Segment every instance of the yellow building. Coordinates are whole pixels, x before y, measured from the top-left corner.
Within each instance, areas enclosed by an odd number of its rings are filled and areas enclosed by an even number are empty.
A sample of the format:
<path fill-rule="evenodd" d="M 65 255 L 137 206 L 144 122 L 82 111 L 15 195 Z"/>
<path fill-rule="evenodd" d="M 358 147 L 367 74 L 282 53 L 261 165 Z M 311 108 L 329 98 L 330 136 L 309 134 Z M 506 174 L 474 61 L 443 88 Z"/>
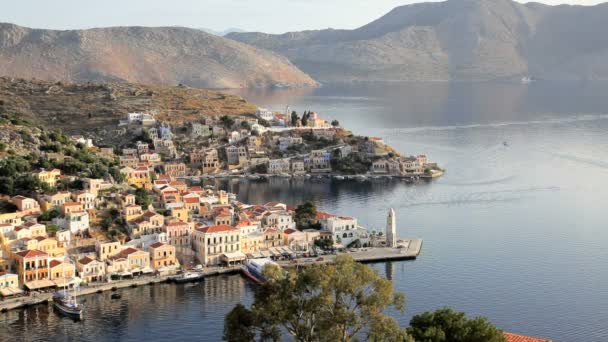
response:
<path fill-rule="evenodd" d="M 51 170 L 42 170 L 34 174 L 41 182 L 45 183 L 51 187 L 55 187 L 61 175 L 61 171 L 58 169 L 55 169 Z"/>
<path fill-rule="evenodd" d="M 125 207 L 124 208 L 122 212 L 125 222 L 129 222 L 143 215 L 143 211 L 141 206 L 133 204 Z"/>
<path fill-rule="evenodd" d="M 241 249 L 244 254 L 256 252 L 265 249 L 264 234 L 257 232 L 246 234 L 247 235 L 241 235 Z"/>
<path fill-rule="evenodd" d="M 37 245 L 35 249 L 47 253 L 50 257 L 54 257 L 63 256 L 65 253 L 65 249 L 62 247 L 60 247 L 57 239 L 40 236 L 33 239 L 37 241 Z"/>
<path fill-rule="evenodd" d="M 174 207 L 172 208 L 171 209 L 171 216 L 182 221 L 187 222 L 189 218 L 189 211 L 187 208 L 183 207 Z"/>
<path fill-rule="evenodd" d="M 120 249 L 121 245 L 119 241 L 101 241 L 97 240 L 95 243 L 95 249 L 99 260 L 104 261 L 107 259 L 120 253 Z"/>
<path fill-rule="evenodd" d="M 58 261 L 59 260 L 51 260 L 49 264 L 50 266 L 50 280 L 70 279 L 75 277 L 76 273 L 76 269 L 74 265 L 70 263 Z"/>
<path fill-rule="evenodd" d="M 67 191 L 60 191 L 56 192 L 43 195 L 41 201 L 41 207 L 44 212 L 52 208 L 58 208 L 62 207 L 64 203 L 69 202 L 71 197 L 71 192 Z"/>
<path fill-rule="evenodd" d="M 150 190 L 152 187 L 150 176 L 150 171 L 148 167 L 144 166 L 140 166 L 135 168 L 127 167 L 121 169 L 120 172 L 126 177 L 126 181 L 129 185 L 134 186 L 138 188 L 144 188 Z"/>
<path fill-rule="evenodd" d="M 128 264 L 130 272 L 141 272 L 145 269 L 150 267 L 150 254 L 144 251 L 134 248 L 130 247 L 121 251 L 119 254 L 120 257 L 127 259 Z"/>
<path fill-rule="evenodd" d="M 150 245 L 149 250 L 151 263 L 151 267 L 156 270 L 157 270 L 163 267 L 178 267 L 179 263 L 176 257 L 176 250 L 175 246 L 159 242 Z"/>
<path fill-rule="evenodd" d="M 281 232 L 277 229 L 273 228 L 268 228 L 263 232 L 264 238 L 264 242 L 266 249 L 283 245 L 283 240 Z"/>
<path fill-rule="evenodd" d="M 18 288 L 19 284 L 18 280 L 19 278 L 17 274 L 8 273 L 4 272 L 0 272 L 0 289 L 5 288 L 14 289 Z"/>

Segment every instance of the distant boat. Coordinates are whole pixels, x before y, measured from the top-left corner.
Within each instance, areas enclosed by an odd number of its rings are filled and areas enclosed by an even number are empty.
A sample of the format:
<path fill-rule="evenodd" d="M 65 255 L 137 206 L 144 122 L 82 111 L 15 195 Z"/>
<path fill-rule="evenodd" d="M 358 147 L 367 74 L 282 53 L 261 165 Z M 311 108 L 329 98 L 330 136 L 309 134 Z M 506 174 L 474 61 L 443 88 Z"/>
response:
<path fill-rule="evenodd" d="M 185 272 L 180 275 L 170 278 L 171 281 L 175 283 L 186 283 L 198 281 L 203 280 L 204 276 L 202 273 L 190 272 Z"/>
<path fill-rule="evenodd" d="M 53 297 L 53 301 L 54 307 L 64 314 L 70 317 L 78 319 L 82 319 L 84 308 L 81 304 L 78 304 L 75 297 L 71 295 L 66 291 L 59 291 L 54 293 Z"/>
<path fill-rule="evenodd" d="M 111 299 L 121 299 L 121 294 L 116 292 L 115 292 L 111 294 Z"/>
<path fill-rule="evenodd" d="M 263 258 L 261 259 L 257 259 L 247 260 L 243 266 L 243 271 L 244 275 L 258 284 L 265 283 L 267 280 L 264 275 L 264 270 L 266 266 L 271 265 L 278 265 L 271 260 L 267 258 Z"/>
<path fill-rule="evenodd" d="M 528 76 L 521 78 L 521 83 L 524 84 L 528 84 L 534 81 L 535 81 L 534 78 Z"/>

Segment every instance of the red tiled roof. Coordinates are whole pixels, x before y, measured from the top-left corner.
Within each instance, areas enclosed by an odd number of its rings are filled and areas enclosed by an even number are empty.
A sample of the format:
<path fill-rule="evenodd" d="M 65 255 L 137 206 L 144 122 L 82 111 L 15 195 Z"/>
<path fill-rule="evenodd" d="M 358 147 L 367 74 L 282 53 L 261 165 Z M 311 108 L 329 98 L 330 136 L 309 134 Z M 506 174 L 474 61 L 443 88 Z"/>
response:
<path fill-rule="evenodd" d="M 61 264 L 63 262 L 61 262 L 57 260 L 51 260 L 49 264 L 51 268 L 56 267 L 56 266 Z"/>
<path fill-rule="evenodd" d="M 119 253 L 121 256 L 125 257 L 133 253 L 138 252 L 140 250 L 130 247 L 123 250 Z"/>
<path fill-rule="evenodd" d="M 283 232 L 283 233 L 288 235 L 293 233 L 297 232 L 297 230 L 290 228 L 286 229 Z"/>
<path fill-rule="evenodd" d="M 540 338 L 528 336 L 507 332 L 503 332 L 503 334 L 507 342 L 551 342 L 551 340 L 549 339 Z"/>
<path fill-rule="evenodd" d="M 317 212 L 316 216 L 314 217 L 318 220 L 326 219 L 335 216 L 325 212 Z"/>
<path fill-rule="evenodd" d="M 77 262 L 83 265 L 86 265 L 96 260 L 89 257 L 84 257 Z"/>
<path fill-rule="evenodd" d="M 16 253 L 18 255 L 24 258 L 41 257 L 47 257 L 48 255 L 47 253 L 37 250 L 26 250 L 28 251 L 23 251 Z"/>
<path fill-rule="evenodd" d="M 251 226 L 252 225 L 251 221 L 247 220 L 242 220 L 244 221 L 239 221 L 236 226 L 237 227 Z"/>
<path fill-rule="evenodd" d="M 215 225 L 213 226 L 209 226 L 201 228 L 197 228 L 196 230 L 197 230 L 204 233 L 208 233 L 227 232 L 237 230 L 233 227 L 228 225 Z"/>
<path fill-rule="evenodd" d="M 167 245 L 161 242 L 157 242 L 155 243 L 151 245 L 150 244 L 150 248 L 157 248 Z"/>
<path fill-rule="evenodd" d="M 201 200 L 197 197 L 187 197 L 189 198 L 184 198 L 184 202 L 187 203 L 199 203 L 200 201 Z"/>

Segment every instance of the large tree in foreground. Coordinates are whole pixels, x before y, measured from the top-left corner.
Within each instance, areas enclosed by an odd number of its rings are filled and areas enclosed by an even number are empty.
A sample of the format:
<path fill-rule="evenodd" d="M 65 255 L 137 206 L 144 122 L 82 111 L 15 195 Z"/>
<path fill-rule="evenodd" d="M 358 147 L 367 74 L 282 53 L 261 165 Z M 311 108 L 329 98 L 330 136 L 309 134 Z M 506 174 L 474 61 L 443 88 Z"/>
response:
<path fill-rule="evenodd" d="M 269 281 L 258 288 L 250 310 L 238 304 L 226 317 L 224 331 L 224 338 L 229 341 L 251 341 L 257 338 L 263 341 L 278 341 L 282 339 L 282 333 L 287 332 L 295 341 L 350 341 L 359 336 L 371 341 L 409 341 L 406 333 L 394 319 L 383 314 L 386 309 L 394 308 L 400 311 L 404 309 L 404 295 L 395 292 L 392 283 L 367 266 L 356 262 L 350 256 L 342 255 L 337 257 L 334 264 L 314 265 L 297 270 L 284 271 L 276 267 L 267 267 L 266 273 Z"/>
<path fill-rule="evenodd" d="M 443 308 L 432 312 L 427 312 L 415 316 L 411 319 L 410 326 L 406 331 L 418 342 L 505 342 L 503 334 L 486 319 L 479 317 L 472 319 L 468 319 L 463 312 L 456 312 L 449 308 Z"/>

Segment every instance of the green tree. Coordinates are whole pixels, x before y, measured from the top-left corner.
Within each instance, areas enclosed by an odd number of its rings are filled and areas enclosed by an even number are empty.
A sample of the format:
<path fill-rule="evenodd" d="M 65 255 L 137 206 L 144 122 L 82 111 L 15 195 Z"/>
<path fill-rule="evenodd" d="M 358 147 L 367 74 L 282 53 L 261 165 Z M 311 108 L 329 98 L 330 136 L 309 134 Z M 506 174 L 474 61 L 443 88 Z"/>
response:
<path fill-rule="evenodd" d="M 309 117 L 310 117 L 310 113 L 309 111 L 305 111 L 302 116 L 301 120 L 302 126 L 307 126 Z"/>
<path fill-rule="evenodd" d="M 143 188 L 137 188 L 134 194 L 135 196 L 135 200 L 136 204 L 141 206 L 145 211 L 152 202 L 152 197 L 149 191 Z"/>
<path fill-rule="evenodd" d="M 333 120 L 331 123 L 331 124 L 333 127 L 337 127 L 341 125 L 340 124 L 338 120 Z"/>
<path fill-rule="evenodd" d="M 38 221 L 42 222 L 46 222 L 51 221 L 55 218 L 60 216 L 60 212 L 58 208 L 52 208 L 43 213 L 38 217 Z"/>
<path fill-rule="evenodd" d="M 253 318 L 245 306 L 239 303 L 228 314 L 225 318 L 223 339 L 230 342 L 240 342 L 253 341 L 255 337 L 255 333 L 253 330 Z"/>
<path fill-rule="evenodd" d="M 315 219 L 317 213 L 317 209 L 315 203 L 311 201 L 306 201 L 305 203 L 297 206 L 295 212 L 295 221 L 298 226 L 304 226 L 308 227 Z"/>
<path fill-rule="evenodd" d="M 291 126 L 295 127 L 300 120 L 300 119 L 296 111 L 292 111 L 291 116 Z"/>
<path fill-rule="evenodd" d="M 242 341 L 236 338 L 242 336 L 248 337 L 254 334 L 262 340 L 281 340 L 281 331 L 287 331 L 295 341 L 352 341 L 360 337 L 373 341 L 409 341 L 405 331 L 400 327 L 395 320 L 384 315 L 385 310 L 392 308 L 403 311 L 405 298 L 402 294 L 395 293 L 392 282 L 379 275 L 376 271 L 365 265 L 356 262 L 349 255 L 339 255 L 333 264 L 318 264 L 298 270 L 283 271 L 274 265 L 264 270 L 269 281 L 257 289 L 251 310 L 236 306 L 229 314 L 226 320 L 224 338 L 229 341 Z M 233 323 L 236 318 L 252 324 L 235 327 Z"/>
<path fill-rule="evenodd" d="M 14 193 L 14 178 L 10 177 L 0 177 L 0 194 L 13 195 Z"/>
<path fill-rule="evenodd" d="M 416 341 L 425 342 L 503 342 L 506 340 L 499 329 L 493 326 L 486 318 L 479 317 L 472 319 L 468 319 L 463 312 L 456 312 L 449 308 L 442 308 L 432 312 L 427 312 L 414 316 L 410 322 L 410 327 L 406 330 Z"/>
<path fill-rule="evenodd" d="M 234 124 L 234 119 L 226 115 L 225 115 L 221 117 L 220 116 L 220 121 L 221 121 L 225 128 L 230 129 Z"/>

